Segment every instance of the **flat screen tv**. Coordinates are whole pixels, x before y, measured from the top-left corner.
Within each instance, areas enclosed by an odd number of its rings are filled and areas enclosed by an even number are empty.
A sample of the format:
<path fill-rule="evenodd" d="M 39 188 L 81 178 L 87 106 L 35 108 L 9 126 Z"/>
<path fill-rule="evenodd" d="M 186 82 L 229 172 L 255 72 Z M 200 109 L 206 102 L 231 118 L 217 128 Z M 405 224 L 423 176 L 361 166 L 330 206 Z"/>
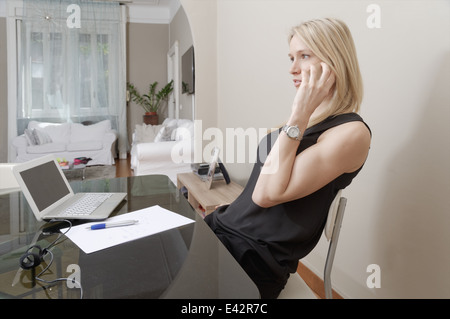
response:
<path fill-rule="evenodd" d="M 191 94 L 195 93 L 195 72 L 194 53 L 194 49 L 192 45 L 187 51 L 183 54 L 181 63 L 182 65 L 182 93 Z"/>

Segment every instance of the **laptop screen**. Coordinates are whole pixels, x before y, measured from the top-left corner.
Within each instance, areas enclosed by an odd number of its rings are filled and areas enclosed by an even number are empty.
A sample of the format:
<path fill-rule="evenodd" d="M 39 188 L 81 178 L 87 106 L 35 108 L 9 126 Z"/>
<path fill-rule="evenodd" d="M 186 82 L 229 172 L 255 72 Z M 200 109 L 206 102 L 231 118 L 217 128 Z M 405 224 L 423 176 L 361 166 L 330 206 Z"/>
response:
<path fill-rule="evenodd" d="M 62 177 L 60 172 L 54 161 L 50 161 L 23 171 L 20 174 L 39 211 L 42 211 L 51 205 L 70 193 L 70 191 Z"/>

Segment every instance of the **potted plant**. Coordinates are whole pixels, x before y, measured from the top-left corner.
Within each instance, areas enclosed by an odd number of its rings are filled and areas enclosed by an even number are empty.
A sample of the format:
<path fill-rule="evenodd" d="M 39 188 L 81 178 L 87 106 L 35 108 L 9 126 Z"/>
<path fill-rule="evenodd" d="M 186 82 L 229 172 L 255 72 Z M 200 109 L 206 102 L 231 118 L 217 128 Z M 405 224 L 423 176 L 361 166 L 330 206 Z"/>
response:
<path fill-rule="evenodd" d="M 158 125 L 158 117 L 157 112 L 160 107 L 162 102 L 167 100 L 170 94 L 173 90 L 173 80 L 168 83 L 160 90 L 156 93 L 156 89 L 158 82 L 156 81 L 150 84 L 149 87 L 148 93 L 141 95 L 134 85 L 128 82 L 127 87 L 130 94 L 132 100 L 139 105 L 142 106 L 145 111 L 143 118 L 145 124 Z"/>

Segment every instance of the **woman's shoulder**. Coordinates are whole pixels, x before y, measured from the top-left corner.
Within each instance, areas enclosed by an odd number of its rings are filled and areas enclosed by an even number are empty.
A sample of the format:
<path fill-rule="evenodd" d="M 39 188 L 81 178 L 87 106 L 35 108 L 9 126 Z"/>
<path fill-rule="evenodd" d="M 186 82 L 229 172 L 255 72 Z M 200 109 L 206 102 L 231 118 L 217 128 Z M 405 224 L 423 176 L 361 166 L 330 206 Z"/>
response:
<path fill-rule="evenodd" d="M 367 124 L 362 119 L 360 120 L 345 121 L 326 130 L 322 133 L 318 140 L 318 144 L 328 149 L 334 149 L 337 154 L 346 155 L 347 160 L 351 167 L 347 172 L 350 172 L 360 167 L 365 160 L 371 144 L 371 132 Z M 355 163 L 352 165 L 349 163 Z"/>
<path fill-rule="evenodd" d="M 352 112 L 350 113 L 345 113 L 331 116 L 327 118 L 313 127 L 311 127 L 312 130 L 321 131 L 325 131 L 331 128 L 342 125 L 347 123 L 356 122 L 363 123 L 367 130 L 371 133 L 370 127 L 369 126 L 363 119 L 359 114 Z"/>
<path fill-rule="evenodd" d="M 329 135 L 335 137 L 342 136 L 343 139 L 347 141 L 351 140 L 366 139 L 371 140 L 371 131 L 367 124 L 363 121 L 347 121 L 349 122 L 344 122 L 340 124 L 329 128 L 329 129 L 325 130 L 321 137 L 325 137 Z"/>
<path fill-rule="evenodd" d="M 370 141 L 372 133 L 368 125 L 359 114 L 355 113 L 345 113 L 330 117 L 318 124 L 323 132 L 320 138 L 324 138 L 330 136 L 337 138 L 343 139 L 347 142 L 351 140 L 355 141 L 357 140 Z"/>

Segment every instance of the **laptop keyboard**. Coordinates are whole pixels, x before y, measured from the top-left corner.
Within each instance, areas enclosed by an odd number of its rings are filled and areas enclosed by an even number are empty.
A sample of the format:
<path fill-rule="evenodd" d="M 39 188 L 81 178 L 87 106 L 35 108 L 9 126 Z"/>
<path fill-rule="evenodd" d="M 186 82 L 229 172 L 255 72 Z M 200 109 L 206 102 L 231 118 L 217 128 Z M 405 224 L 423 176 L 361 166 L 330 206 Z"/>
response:
<path fill-rule="evenodd" d="M 61 213 L 61 215 L 82 216 L 90 215 L 91 213 L 107 199 L 113 195 L 112 193 L 89 193 L 86 194 Z"/>

